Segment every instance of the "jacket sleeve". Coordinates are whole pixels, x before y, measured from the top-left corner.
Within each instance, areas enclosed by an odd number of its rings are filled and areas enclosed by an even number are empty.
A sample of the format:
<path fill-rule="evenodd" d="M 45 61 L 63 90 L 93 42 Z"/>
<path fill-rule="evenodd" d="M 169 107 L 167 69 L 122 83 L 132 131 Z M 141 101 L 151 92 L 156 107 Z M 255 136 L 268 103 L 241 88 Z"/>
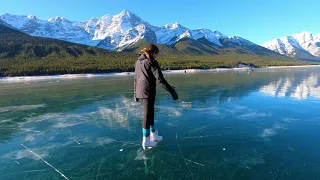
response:
<path fill-rule="evenodd" d="M 136 94 L 136 84 L 137 78 L 136 80 L 136 75 L 134 75 L 134 94 Z"/>
<path fill-rule="evenodd" d="M 137 64 L 135 64 L 135 68 L 134 81 L 134 94 L 136 94 L 136 89 L 137 79 L 137 75 L 136 72 L 137 74 L 136 68 Z"/>
<path fill-rule="evenodd" d="M 174 90 L 168 83 L 164 77 L 161 71 L 161 70 L 160 66 L 156 60 L 154 60 L 151 65 L 151 70 L 154 76 L 162 86 L 164 89 L 171 93 L 171 92 L 175 91 Z"/>

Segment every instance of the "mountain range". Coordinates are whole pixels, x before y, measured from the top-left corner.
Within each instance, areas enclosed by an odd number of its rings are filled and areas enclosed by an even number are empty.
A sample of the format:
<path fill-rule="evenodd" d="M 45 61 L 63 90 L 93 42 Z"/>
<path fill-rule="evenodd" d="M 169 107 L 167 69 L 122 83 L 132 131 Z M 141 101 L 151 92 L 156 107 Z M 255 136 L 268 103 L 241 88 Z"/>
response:
<path fill-rule="evenodd" d="M 287 36 L 264 43 L 262 46 L 281 54 L 300 59 L 309 60 L 320 60 L 320 34 L 318 35 L 314 35 L 309 32 L 303 32 L 299 34 L 295 34 L 291 36 Z"/>
<path fill-rule="evenodd" d="M 165 45 L 163 47 L 169 51 L 181 54 L 191 53 L 195 55 L 210 54 L 219 54 L 226 48 L 238 48 L 237 53 L 269 54 L 276 54 L 247 40 L 237 36 L 226 36 L 220 32 L 202 28 L 194 30 L 189 29 L 178 23 L 164 25 L 159 27 L 152 25 L 130 11 L 125 10 L 117 15 L 106 15 L 99 18 L 95 18 L 82 22 L 72 21 L 62 17 L 57 17 L 46 20 L 42 20 L 33 15 L 19 15 L 5 14 L 0 16 L 0 20 L 8 25 L 17 29 L 29 35 L 57 39 L 75 43 L 98 47 L 109 50 L 126 51 L 137 49 L 139 44 L 145 44 L 140 41 Z"/>
<path fill-rule="evenodd" d="M 243 54 L 252 53 L 258 55 L 276 55 L 276 53 L 294 58 L 306 60 L 320 60 L 320 35 L 314 36 L 310 33 L 306 32 L 273 40 L 260 46 L 238 36 L 227 36 L 218 31 L 214 31 L 202 28 L 192 30 L 177 23 L 160 26 L 154 26 L 149 23 L 130 11 L 125 10 L 116 15 L 110 15 L 108 14 L 98 18 L 93 18 L 83 22 L 72 21 L 62 17 L 57 17 L 46 20 L 42 20 L 33 15 L 14 15 L 6 13 L 0 16 L 0 24 L 19 30 L 32 36 L 51 38 L 62 40 L 74 43 L 97 47 L 109 50 L 124 51 L 137 51 L 147 44 L 152 43 L 160 45 L 162 50 L 171 54 L 205 55 L 218 54 L 224 54 L 232 52 Z"/>
<path fill-rule="evenodd" d="M 113 72 L 132 71 L 137 57 L 137 51 L 146 46 L 149 42 L 144 39 L 139 40 L 138 42 L 123 50 L 124 52 L 111 51 L 102 48 L 79 44 L 69 42 L 52 38 L 38 37 L 29 35 L 0 20 L 0 76 L 14 76 L 37 75 L 87 73 L 100 73 Z M 235 67 L 239 61 L 246 63 L 252 63 L 258 66 L 279 65 L 293 65 L 306 64 L 301 62 L 282 56 L 277 53 L 257 45 L 243 45 L 239 46 L 228 41 L 219 41 L 223 47 L 215 45 L 211 42 L 204 38 L 196 40 L 188 38 L 182 38 L 176 43 L 170 46 L 158 43 L 161 53 L 158 59 L 163 69 L 179 69 L 202 68 L 231 67 Z"/>

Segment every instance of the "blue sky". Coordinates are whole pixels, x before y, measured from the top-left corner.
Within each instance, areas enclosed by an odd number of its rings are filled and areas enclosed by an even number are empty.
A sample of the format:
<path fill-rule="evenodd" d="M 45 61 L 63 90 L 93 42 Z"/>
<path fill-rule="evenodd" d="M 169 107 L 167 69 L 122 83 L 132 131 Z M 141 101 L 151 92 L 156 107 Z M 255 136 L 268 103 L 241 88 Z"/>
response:
<path fill-rule="evenodd" d="M 0 14 L 6 13 L 24 15 L 35 15 L 41 19 L 47 19 L 52 17 L 61 16 L 71 20 L 83 21 L 95 17 L 100 17 L 106 14 L 117 14 L 126 9 L 136 14 L 151 24 L 160 26 L 165 24 L 178 22 L 183 25 L 191 29 L 201 28 L 207 28 L 219 31 L 226 35 L 235 35 L 240 36 L 260 45 L 267 41 L 287 35 L 290 35 L 304 31 L 308 31 L 315 34 L 320 34 L 320 12 L 318 8 L 320 5 L 320 1 L 314 0 L 222 0 L 199 0 L 195 1 L 155 0 L 137 0 L 133 1 L 127 0 L 50 0 L 2 0 L 0 8 Z"/>

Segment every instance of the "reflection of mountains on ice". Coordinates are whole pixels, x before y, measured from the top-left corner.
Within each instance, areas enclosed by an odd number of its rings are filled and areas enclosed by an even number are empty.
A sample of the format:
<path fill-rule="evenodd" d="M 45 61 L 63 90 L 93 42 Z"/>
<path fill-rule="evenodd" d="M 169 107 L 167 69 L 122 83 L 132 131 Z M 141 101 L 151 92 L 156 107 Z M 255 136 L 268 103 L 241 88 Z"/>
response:
<path fill-rule="evenodd" d="M 320 98 L 320 92 L 319 75 L 317 74 L 312 74 L 307 78 L 306 78 L 301 81 L 293 77 L 281 78 L 278 79 L 278 81 L 273 82 L 261 88 L 260 89 L 261 92 L 274 96 L 283 97 L 287 96 L 292 97 L 298 99 L 305 99 L 308 97 Z"/>

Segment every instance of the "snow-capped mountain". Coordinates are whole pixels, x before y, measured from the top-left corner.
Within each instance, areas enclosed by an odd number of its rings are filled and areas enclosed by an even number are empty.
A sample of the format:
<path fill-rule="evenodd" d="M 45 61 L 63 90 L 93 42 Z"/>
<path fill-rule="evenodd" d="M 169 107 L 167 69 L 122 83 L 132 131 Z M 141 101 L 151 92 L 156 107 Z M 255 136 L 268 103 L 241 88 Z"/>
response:
<path fill-rule="evenodd" d="M 35 36 L 45 37 L 58 39 L 81 44 L 87 44 L 91 46 L 94 46 L 99 43 L 91 40 L 90 35 L 80 27 L 76 26 L 78 23 L 70 21 L 66 19 L 61 17 L 51 18 L 47 21 L 41 20 L 37 18 L 37 17 L 33 15 L 25 16 L 12 15 L 8 14 L 3 14 L 0 18 L 1 19 L 10 25 L 30 35 Z"/>
<path fill-rule="evenodd" d="M 16 28 L 14 28 L 2 20 L 0 18 L 0 25 L 1 25 L 14 29 Z"/>
<path fill-rule="evenodd" d="M 299 34 L 295 34 L 291 36 L 287 36 L 277 39 L 275 39 L 269 42 L 263 44 L 262 46 L 279 53 L 285 55 L 298 58 L 307 59 L 311 57 L 320 57 L 320 35 L 314 35 L 308 32 L 303 32 Z"/>
<path fill-rule="evenodd" d="M 3 21 L 0 19 L 0 25 L 3 25 L 7 26 L 7 24 Z"/>
<path fill-rule="evenodd" d="M 157 39 L 157 43 L 161 44 L 165 44 L 170 45 L 174 43 L 178 40 L 181 35 L 188 31 L 188 29 L 178 23 L 174 23 L 176 24 L 168 24 L 164 26 L 160 27 L 153 27 L 153 29 L 156 34 Z"/>
<path fill-rule="evenodd" d="M 128 46 L 135 44 L 141 39 L 144 39 L 152 43 L 171 45 L 184 38 L 190 38 L 196 40 L 204 38 L 218 46 L 225 46 L 220 42 L 225 40 L 240 45 L 256 45 L 251 42 L 242 38 L 235 36 L 226 36 L 217 31 L 212 31 L 208 29 L 201 29 L 191 30 L 177 23 L 173 24 L 169 24 L 160 27 L 151 25 L 132 12 L 125 10 L 117 15 L 106 15 L 99 18 L 95 18 L 82 22 L 72 21 L 62 17 L 57 17 L 46 20 L 39 20 L 36 16 L 32 15 L 27 16 L 23 15 L 17 15 L 5 14 L 0 16 L 0 20 L 2 20 L 6 23 L 19 30 L 33 36 L 48 37 L 91 46 L 96 46 L 111 50 L 121 50 Z"/>

